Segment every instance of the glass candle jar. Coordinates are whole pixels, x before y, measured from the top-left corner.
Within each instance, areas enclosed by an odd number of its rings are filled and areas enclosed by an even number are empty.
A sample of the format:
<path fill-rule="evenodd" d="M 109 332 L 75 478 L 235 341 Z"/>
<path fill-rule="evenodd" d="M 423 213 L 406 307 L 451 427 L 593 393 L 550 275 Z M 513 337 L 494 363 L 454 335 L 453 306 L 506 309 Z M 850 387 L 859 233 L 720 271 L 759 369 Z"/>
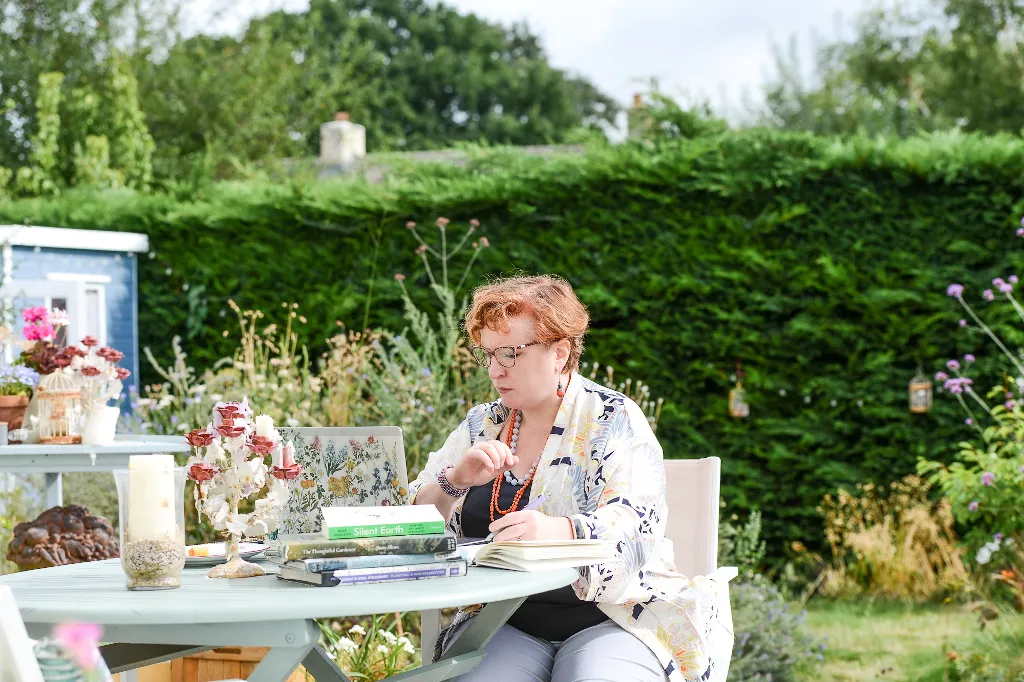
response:
<path fill-rule="evenodd" d="M 186 555 L 184 511 L 185 468 L 175 467 L 173 454 L 131 455 L 128 470 L 114 470 L 119 503 L 120 556 L 123 569 L 127 577 L 126 587 L 131 590 L 149 590 L 179 588 Z"/>

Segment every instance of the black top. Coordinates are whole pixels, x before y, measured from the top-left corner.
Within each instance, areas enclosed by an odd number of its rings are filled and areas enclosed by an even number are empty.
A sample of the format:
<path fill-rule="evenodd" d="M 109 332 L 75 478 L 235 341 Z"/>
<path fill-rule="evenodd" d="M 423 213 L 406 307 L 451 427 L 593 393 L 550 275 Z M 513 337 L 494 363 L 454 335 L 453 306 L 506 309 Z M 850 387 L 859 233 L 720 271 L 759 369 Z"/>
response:
<path fill-rule="evenodd" d="M 585 629 L 603 622 L 608 618 L 598 607 L 596 603 L 580 600 L 571 585 L 550 591 L 529 596 L 508 620 L 508 624 L 527 634 L 553 642 L 560 642 Z M 490 514 L 490 504 L 493 482 L 480 486 L 472 487 L 463 503 L 461 521 L 463 536 L 473 538 L 483 538 L 489 534 Z M 520 488 L 503 480 L 498 504 L 501 509 L 507 509 Z M 520 499 L 519 509 L 526 506 L 530 495 L 531 482 Z"/>

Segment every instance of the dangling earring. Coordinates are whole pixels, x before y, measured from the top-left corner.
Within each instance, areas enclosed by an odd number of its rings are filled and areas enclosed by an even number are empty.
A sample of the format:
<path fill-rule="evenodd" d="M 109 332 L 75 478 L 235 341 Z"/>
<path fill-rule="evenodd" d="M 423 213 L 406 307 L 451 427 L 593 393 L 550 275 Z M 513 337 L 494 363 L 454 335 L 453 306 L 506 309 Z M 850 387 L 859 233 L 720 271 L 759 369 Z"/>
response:
<path fill-rule="evenodd" d="M 564 397 L 565 393 L 561 379 L 559 379 L 557 391 L 556 392 L 558 397 Z"/>

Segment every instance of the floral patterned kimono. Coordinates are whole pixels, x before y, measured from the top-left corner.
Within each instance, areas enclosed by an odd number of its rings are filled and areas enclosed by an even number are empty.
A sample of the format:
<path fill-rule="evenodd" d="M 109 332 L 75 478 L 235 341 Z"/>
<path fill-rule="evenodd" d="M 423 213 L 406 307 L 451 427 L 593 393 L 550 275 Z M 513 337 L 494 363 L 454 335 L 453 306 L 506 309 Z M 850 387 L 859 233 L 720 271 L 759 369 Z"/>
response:
<path fill-rule="evenodd" d="M 548 495 L 539 511 L 551 516 L 571 517 L 578 537 L 611 541 L 621 561 L 579 568 L 580 576 L 573 586 L 579 599 L 595 601 L 607 616 L 646 644 L 657 655 L 670 682 L 718 679 L 718 664 L 712 659 L 710 639 L 717 620 L 715 593 L 726 587 L 704 577 L 688 578 L 675 572 L 671 543 L 664 535 L 667 514 L 666 481 L 661 448 L 642 411 L 631 399 L 575 374 L 571 377 L 535 475 L 530 497 Z M 499 401 L 472 408 L 463 422 L 448 438 L 441 449 L 431 454 L 423 471 L 410 487 L 413 495 L 425 482 L 432 481 L 447 464 L 455 464 L 474 442 L 496 439 L 511 411 Z M 436 646 L 439 655 L 456 626 L 477 614 L 482 605 L 461 609 Z M 461 502 L 448 522 L 451 529 L 461 536 Z"/>

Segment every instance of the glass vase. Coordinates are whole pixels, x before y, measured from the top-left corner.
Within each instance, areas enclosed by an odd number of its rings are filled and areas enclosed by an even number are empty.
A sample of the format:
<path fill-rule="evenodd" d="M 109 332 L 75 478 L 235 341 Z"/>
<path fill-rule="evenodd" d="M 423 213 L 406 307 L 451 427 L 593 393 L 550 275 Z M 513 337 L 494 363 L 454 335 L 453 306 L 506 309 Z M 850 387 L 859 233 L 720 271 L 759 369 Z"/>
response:
<path fill-rule="evenodd" d="M 179 588 L 186 555 L 184 509 L 185 469 L 174 466 L 173 455 L 135 455 L 130 457 L 128 470 L 114 470 L 119 503 L 120 556 L 123 569 L 127 577 L 126 586 L 128 590 L 150 590 Z"/>

